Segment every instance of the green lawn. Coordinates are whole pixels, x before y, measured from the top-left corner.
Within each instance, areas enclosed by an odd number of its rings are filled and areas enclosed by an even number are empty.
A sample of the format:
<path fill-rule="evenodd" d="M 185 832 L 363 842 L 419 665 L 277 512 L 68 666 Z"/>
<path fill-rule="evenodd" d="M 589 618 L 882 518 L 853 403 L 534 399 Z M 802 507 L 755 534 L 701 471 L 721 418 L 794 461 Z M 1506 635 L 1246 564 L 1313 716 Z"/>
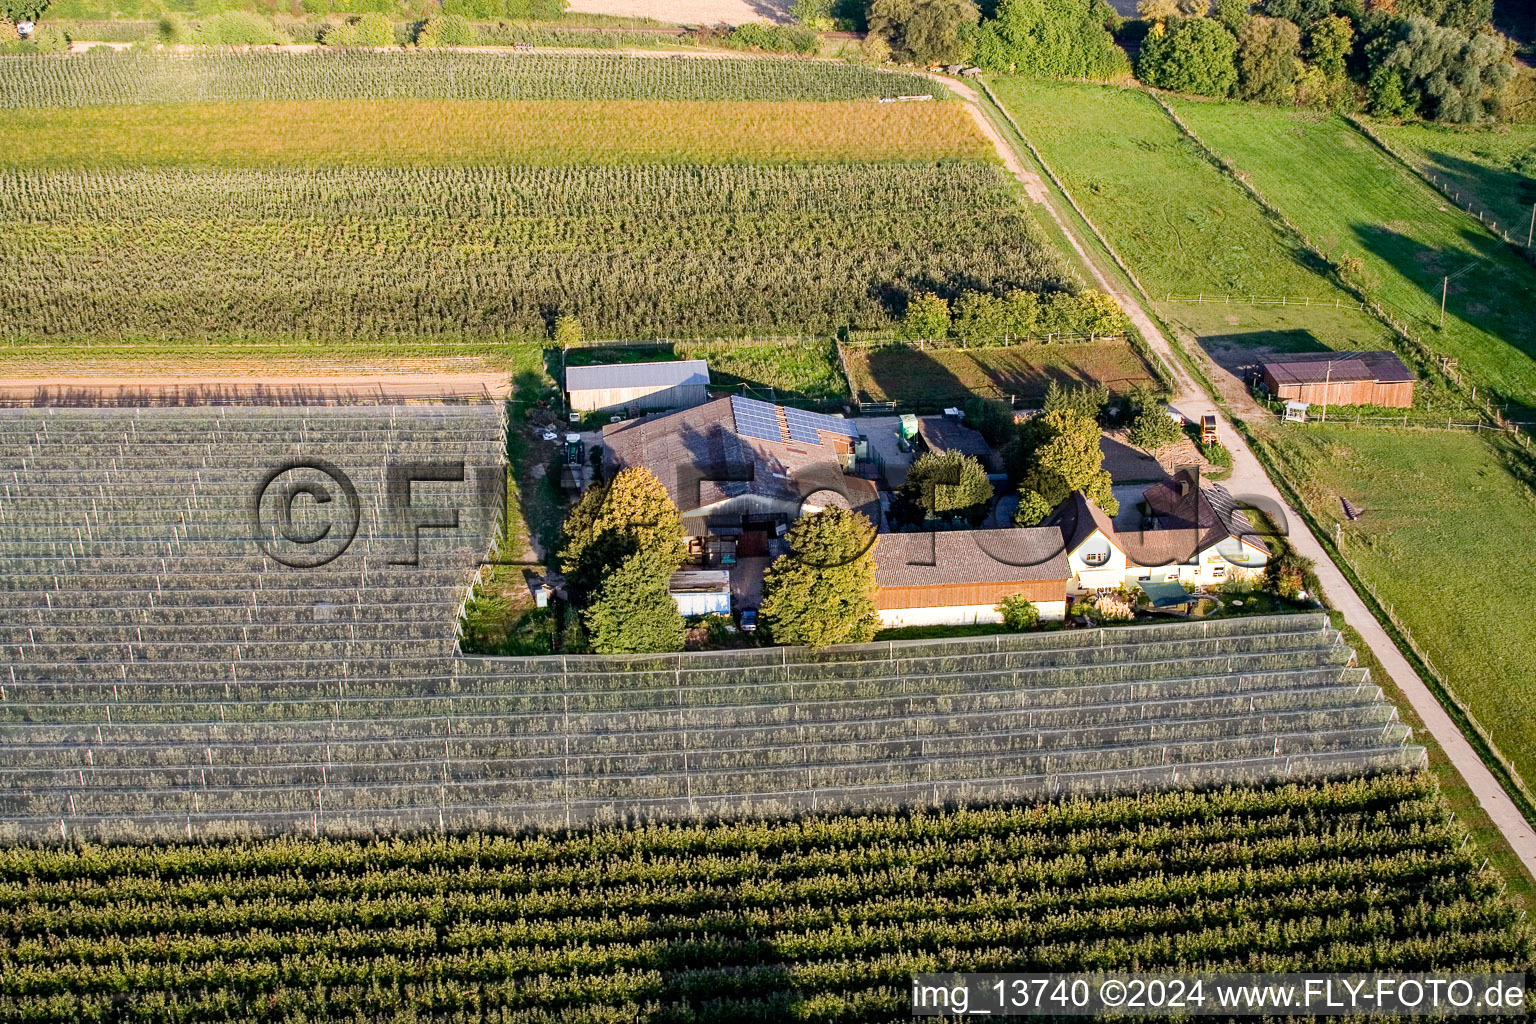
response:
<path fill-rule="evenodd" d="M 1219 347 L 1279 350 L 1391 347 L 1385 328 L 1366 313 L 1333 307 L 1354 301 L 1306 251 L 1254 201 L 1217 169 L 1146 94 L 1120 87 L 1001 78 L 991 83 L 994 91 L 1083 208 L 1149 290 L 1159 311 Z M 1313 298 L 1311 307 L 1264 307 L 1243 303 L 1248 296 Z M 1169 296 L 1201 295 L 1233 298 L 1231 306 L 1163 301 Z"/>
<path fill-rule="evenodd" d="M 1275 443 L 1309 506 L 1329 533 L 1342 518 L 1340 498 L 1348 499 L 1365 516 L 1344 526 L 1344 552 L 1394 610 L 1529 786 L 1536 784 L 1536 662 L 1529 647 L 1536 636 L 1536 594 L 1523 541 L 1536 535 L 1536 498 L 1514 477 L 1495 449 L 1472 433 L 1357 429 L 1288 428 Z"/>
<path fill-rule="evenodd" d="M 1407 319 L 1415 332 L 1440 353 L 1456 357 L 1473 382 L 1496 388 L 1511 405 L 1511 415 L 1519 419 L 1536 418 L 1536 319 L 1532 317 L 1532 297 L 1536 295 L 1536 267 L 1521 258 L 1343 120 L 1336 116 L 1250 105 L 1173 101 L 1175 107 L 1194 131 L 1248 175 L 1253 185 L 1325 252 L 1363 258 L 1368 288 Z M 1456 274 L 1473 267 L 1450 285 L 1444 332 L 1438 330 L 1442 275 Z"/>
<path fill-rule="evenodd" d="M 1508 124 L 1473 128 L 1422 123 L 1397 124 L 1381 123 L 1372 127 L 1419 167 L 1446 182 L 1464 198 L 1469 197 L 1488 211 L 1494 220 L 1520 241 L 1527 238 L 1533 208 L 1536 204 L 1536 124 Z"/>

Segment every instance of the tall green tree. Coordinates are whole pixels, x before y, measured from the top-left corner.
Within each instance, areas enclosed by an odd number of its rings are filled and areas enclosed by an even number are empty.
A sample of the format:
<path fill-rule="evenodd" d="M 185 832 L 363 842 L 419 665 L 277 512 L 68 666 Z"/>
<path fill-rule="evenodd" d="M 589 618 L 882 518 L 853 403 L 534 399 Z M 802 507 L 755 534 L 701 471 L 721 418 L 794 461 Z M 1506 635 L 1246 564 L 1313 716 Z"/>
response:
<path fill-rule="evenodd" d="M 669 592 L 669 579 L 676 566 L 661 549 L 641 548 L 605 575 L 583 615 L 593 650 L 601 654 L 659 653 L 682 650 L 684 643 L 685 625 L 676 602 Z"/>
<path fill-rule="evenodd" d="M 1137 67 L 1138 76 L 1149 85 L 1173 91 L 1221 98 L 1229 95 L 1236 83 L 1237 73 L 1235 61 L 1237 45 L 1235 37 L 1219 22 L 1206 18 L 1170 19 L 1166 26 L 1155 25 L 1144 41 Z"/>
<path fill-rule="evenodd" d="M 1283 19 L 1254 16 L 1247 19 L 1239 31 L 1236 64 L 1238 72 L 1238 94 L 1242 99 L 1278 105 L 1288 105 L 1294 102 L 1296 90 L 1296 73 L 1300 50 L 1300 30 L 1293 22 Z"/>
<path fill-rule="evenodd" d="M 1106 27 L 1116 14 L 1103 0 L 999 0 L 995 16 L 985 21 L 976 36 L 975 63 L 994 70 L 1052 77 L 1108 78 L 1129 73 L 1129 62 Z"/>
<path fill-rule="evenodd" d="M 1217 0 L 1215 8 L 1215 17 L 1226 28 L 1235 35 L 1241 28 L 1249 13 L 1250 0 Z"/>
<path fill-rule="evenodd" d="M 1308 33 L 1308 56 L 1310 61 L 1325 77 L 1329 82 L 1343 82 L 1347 76 L 1346 62 L 1353 47 L 1354 29 L 1349 19 L 1338 15 L 1332 15 L 1315 22 Z"/>
<path fill-rule="evenodd" d="M 985 292 L 965 292 L 956 299 L 953 318 L 953 328 L 961 342 L 967 345 L 995 345 L 1003 342 L 1010 328 L 1008 308 L 1004 298 Z"/>
<path fill-rule="evenodd" d="M 1435 120 L 1468 123 L 1494 120 L 1501 108 L 1503 90 L 1513 76 L 1512 52 L 1506 39 L 1486 34 L 1468 35 L 1455 29 L 1438 26 L 1423 17 L 1412 17 L 1396 22 L 1386 34 L 1371 43 L 1372 69 L 1368 90 L 1374 112 L 1388 117 L 1398 97 L 1423 116 Z"/>
<path fill-rule="evenodd" d="M 860 643 L 872 640 L 880 622 L 874 602 L 876 528 L 864 515 L 832 506 L 796 522 L 787 533 L 791 553 L 776 558 L 765 575 L 760 612 L 764 628 L 775 643 L 819 648 L 838 643 Z"/>
<path fill-rule="evenodd" d="M 869 11 L 869 31 L 883 39 L 896 60 L 922 64 L 959 62 L 967 59 L 972 49 L 971 30 L 979 20 L 980 12 L 973 0 L 874 0 Z"/>
<path fill-rule="evenodd" d="M 563 349 L 581 346 L 583 335 L 581 323 L 578 317 L 570 314 L 562 314 L 556 318 L 552 333 L 552 339 L 556 347 Z"/>
<path fill-rule="evenodd" d="M 958 452 L 951 451 L 941 453 L 927 452 L 914 461 L 900 490 L 904 499 L 923 509 L 929 517 L 947 517 L 985 506 L 992 496 L 993 490 L 984 466 L 974 457 Z"/>
<path fill-rule="evenodd" d="M 1131 415 L 1129 437 L 1132 443 L 1148 452 L 1154 452 L 1175 444 L 1183 437 L 1183 433 L 1170 416 L 1156 393 L 1148 385 L 1139 385 L 1133 388 L 1128 398 Z"/>
<path fill-rule="evenodd" d="M 951 323 L 951 314 L 946 300 L 932 292 L 925 292 L 913 296 L 909 299 L 902 323 L 901 332 L 908 340 L 940 341 L 948 335 Z"/>
<path fill-rule="evenodd" d="M 1118 513 L 1118 501 L 1114 498 L 1109 474 L 1103 467 L 1103 454 L 1100 444 L 1101 431 L 1097 422 L 1070 408 L 1062 408 L 1039 415 L 1041 441 L 1024 456 L 1025 467 L 1020 486 L 1021 509 L 1026 506 L 1034 510 L 1044 507 L 1054 509 L 1074 491 L 1081 491 L 1111 517 Z"/>
<path fill-rule="evenodd" d="M 631 467 L 620 472 L 608 484 L 590 487 L 569 513 L 564 525 L 564 542 L 559 554 L 573 600 L 581 605 L 601 586 L 606 577 L 643 550 L 655 554 L 669 575 L 678 568 L 686 554 L 680 515 L 662 483 L 648 467 Z"/>

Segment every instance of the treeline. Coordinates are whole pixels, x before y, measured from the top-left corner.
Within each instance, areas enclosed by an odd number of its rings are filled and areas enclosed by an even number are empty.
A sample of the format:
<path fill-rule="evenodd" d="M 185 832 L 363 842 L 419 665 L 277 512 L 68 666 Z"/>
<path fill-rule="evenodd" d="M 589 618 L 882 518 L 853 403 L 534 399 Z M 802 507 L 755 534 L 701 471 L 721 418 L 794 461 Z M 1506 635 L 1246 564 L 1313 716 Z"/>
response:
<path fill-rule="evenodd" d="M 1032 75 L 1106 79 L 1129 75 L 1131 65 L 1109 30 L 1117 19 L 1114 10 L 1103 0 L 999 0 L 986 16 L 973 0 L 873 0 L 868 10 L 869 37 L 865 41 L 864 57 L 878 61 L 888 59 L 921 63 L 972 63 L 991 70 Z"/>
<path fill-rule="evenodd" d="M 1122 46 L 1138 51 L 1135 74 L 1147 84 L 1183 93 L 1333 109 L 1367 110 L 1379 116 L 1474 122 L 1496 119 L 1503 107 L 1505 88 L 1514 75 L 1512 44 L 1490 26 L 1491 0 L 1256 0 L 1141 0 L 1136 20 L 1121 19 L 1103 0 L 999 0 L 987 11 L 971 0 L 871 0 L 865 57 L 923 63 L 971 63 L 990 70 L 1039 76 L 1109 80 L 1130 75 L 1131 65 Z"/>
<path fill-rule="evenodd" d="M 1150 85 L 1183 93 L 1336 109 L 1363 109 L 1382 117 L 1417 117 L 1467 123 L 1495 119 L 1502 109 L 1505 87 L 1513 76 L 1512 45 L 1489 27 L 1490 0 L 1278 0 L 1262 0 L 1250 9 L 1245 0 L 1218 0 L 1213 10 L 1206 0 L 1142 0 L 1138 10 L 1148 24 L 1137 64 L 1138 77 Z"/>

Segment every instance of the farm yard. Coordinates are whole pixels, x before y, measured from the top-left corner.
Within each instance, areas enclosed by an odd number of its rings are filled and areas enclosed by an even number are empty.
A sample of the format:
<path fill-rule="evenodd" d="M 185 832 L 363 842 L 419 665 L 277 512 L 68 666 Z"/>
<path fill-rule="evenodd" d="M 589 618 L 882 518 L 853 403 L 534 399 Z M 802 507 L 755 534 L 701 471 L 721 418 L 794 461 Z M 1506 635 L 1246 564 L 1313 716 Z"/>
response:
<path fill-rule="evenodd" d="M 1531 960 L 1531 941 L 1495 875 L 1482 869 L 1424 773 L 1362 780 L 909 815 L 809 816 L 794 821 L 569 831 L 558 835 L 433 837 L 377 842 L 288 840 L 224 845 L 7 850 L 0 853 L 6 912 L 0 919 L 0 1016 L 69 1023 L 159 1018 L 168 1004 L 183 1018 L 226 1019 L 256 1001 L 286 1016 L 434 1020 L 823 1019 L 880 1022 L 906 1016 L 913 972 L 963 970 L 1092 971 L 1134 960 L 1146 970 L 1520 970 Z"/>
<path fill-rule="evenodd" d="M 1413 432 L 1309 427 L 1283 431 L 1275 446 L 1314 513 L 1329 532 L 1343 520 L 1340 497 L 1365 513 L 1359 521 L 1342 523 L 1345 554 L 1396 612 L 1526 782 L 1536 789 L 1536 739 L 1529 725 L 1536 716 L 1536 668 L 1530 656 L 1531 623 L 1536 620 L 1536 598 L 1527 584 L 1528 566 L 1509 553 L 1512 538 L 1536 536 L 1536 497 L 1511 473 L 1511 461 L 1523 456 L 1496 448 L 1474 433 L 1441 430 Z"/>
<path fill-rule="evenodd" d="M 1003 534 L 1053 547 L 1045 562 L 976 568 L 937 553 L 999 499 L 995 435 L 1013 437 L 1040 489 L 1104 486 L 1100 395 L 1060 392 L 1061 408 L 1022 428 L 987 406 L 987 436 L 948 422 L 832 419 L 863 401 L 933 413 L 978 394 L 1035 407 L 1053 383 L 1140 391 L 1124 437 L 1166 455 L 1165 385 L 1131 340 L 965 347 L 947 341 L 1032 337 L 1036 295 L 1072 310 L 1094 264 L 988 119 L 933 79 L 843 61 L 336 48 L 308 53 L 172 48 L 0 61 L 0 104 L 17 144 L 0 147 L 0 353 L 13 376 L 134 366 L 493 368 L 511 396 L 284 407 L 0 407 L 0 813 L 0 1017 L 75 1022 L 126 1020 L 887 1021 L 907 1016 L 916 970 L 1527 970 L 1536 948 L 1518 900 L 1483 858 L 1485 815 L 1447 800 L 1391 682 L 1280 541 L 1271 573 L 1212 571 L 1209 591 L 1161 584 L 1167 608 L 1111 614 L 1135 584 L 1079 592 L 1061 521 Z M 1233 366 L 1255 353 L 1387 347 L 1385 328 L 1139 91 L 1019 80 L 994 82 L 1005 104 L 1152 291 L 1155 309 Z M 1531 608 L 1509 546 L 1536 529 L 1536 504 L 1477 435 L 1256 426 L 1321 518 L 1345 495 L 1365 510 L 1345 548 L 1418 635 L 1528 778 L 1536 778 L 1520 643 Z M 927 560 L 904 570 L 948 601 L 969 585 L 983 605 L 923 605 L 906 635 L 851 600 L 791 638 L 792 586 L 822 605 L 827 578 L 790 579 L 806 510 L 837 498 L 908 503 L 892 530 L 944 520 Z M 873 574 L 918 538 L 875 532 L 841 506 L 822 517 L 859 534 L 865 603 L 916 588 Z M 298 536 L 261 518 L 272 482 L 291 472 L 286 508 L 342 549 L 317 565 L 278 557 Z M 914 462 L 902 495 L 874 446 L 953 453 L 964 488 Z M 1116 337 L 1128 318 L 1097 291 L 1082 303 L 1085 337 Z M 1190 293 L 1314 296 L 1316 307 L 1185 303 Z M 567 366 L 706 359 L 713 401 L 695 368 L 617 368 L 566 379 Z M 679 418 L 621 421 L 686 396 Z"/>
<path fill-rule="evenodd" d="M 998 348 L 965 348 L 867 347 L 844 346 L 843 353 L 858 400 L 865 402 L 898 402 L 905 406 L 941 407 L 960 403 L 973 394 L 1029 405 L 1039 403 L 1052 381 L 1060 385 L 1104 383 L 1114 392 L 1125 393 L 1138 383 L 1156 385 L 1155 377 L 1143 358 L 1125 342 L 1047 344 L 1035 343 Z"/>

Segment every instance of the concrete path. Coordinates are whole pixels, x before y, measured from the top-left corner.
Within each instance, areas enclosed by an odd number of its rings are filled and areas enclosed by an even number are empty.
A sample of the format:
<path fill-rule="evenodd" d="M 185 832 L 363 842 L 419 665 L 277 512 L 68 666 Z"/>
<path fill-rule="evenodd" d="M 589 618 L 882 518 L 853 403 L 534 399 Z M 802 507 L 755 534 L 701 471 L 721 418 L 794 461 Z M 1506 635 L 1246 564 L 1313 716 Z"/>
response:
<path fill-rule="evenodd" d="M 1296 551 L 1313 560 L 1325 597 L 1365 641 L 1515 851 L 1527 870 L 1536 876 L 1536 829 L 1527 821 L 1419 675 L 1412 668 L 1298 514 L 1272 482 L 1249 446 L 1222 414 L 1213 399 L 1195 381 L 1176 356 L 1172 344 L 1129 290 L 1118 285 L 1111 273 L 1092 256 L 1058 206 L 1065 199 L 1051 193 L 1045 205 L 1091 273 L 1096 286 L 1112 295 L 1174 376 L 1175 388 L 1171 406 L 1192 420 L 1209 413 L 1217 414 L 1219 438 L 1233 456 L 1233 472 L 1224 485 L 1235 495 L 1260 495 L 1284 510 L 1289 522 L 1289 538 Z M 995 128 L 983 131 L 994 144 L 1007 167 L 1024 180 L 1020 156 Z M 963 83 L 936 75 L 977 113 L 980 122 L 991 123 L 975 90 Z"/>

